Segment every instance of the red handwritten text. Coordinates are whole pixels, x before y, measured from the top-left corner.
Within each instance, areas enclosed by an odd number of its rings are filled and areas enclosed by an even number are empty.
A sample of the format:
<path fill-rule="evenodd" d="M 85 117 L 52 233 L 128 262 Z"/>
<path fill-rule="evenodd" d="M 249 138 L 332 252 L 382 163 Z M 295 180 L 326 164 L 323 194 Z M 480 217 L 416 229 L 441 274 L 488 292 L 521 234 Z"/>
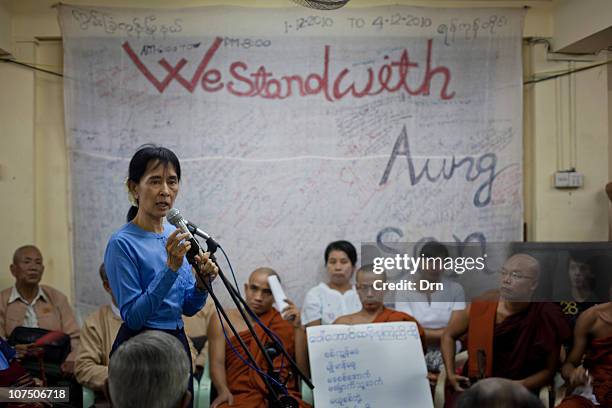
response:
<path fill-rule="evenodd" d="M 164 79 L 158 79 L 133 50 L 127 41 L 122 46 L 127 55 L 146 79 L 162 94 L 170 84 L 174 80 L 192 94 L 199 83 L 204 92 L 218 92 L 224 89 L 229 93 L 238 97 L 259 97 L 267 99 L 284 99 L 294 96 L 322 95 L 325 100 L 332 102 L 348 97 L 361 98 L 385 93 L 405 92 L 413 96 L 430 96 L 432 80 L 437 77 L 440 83 L 439 96 L 443 101 L 454 98 L 456 92 L 448 91 L 452 76 L 449 68 L 445 66 L 432 66 L 432 39 L 427 39 L 427 50 L 424 63 L 413 60 L 406 48 L 395 61 L 386 55 L 377 70 L 371 67 L 366 68 L 367 80 L 359 84 L 351 79 L 351 68 L 340 68 L 335 75 L 331 73 L 332 56 L 332 47 L 328 45 L 324 47 L 321 73 L 295 74 L 276 76 L 263 65 L 253 70 L 245 61 L 235 61 L 229 64 L 228 80 L 224 82 L 223 73 L 218 69 L 209 67 L 223 40 L 218 36 L 206 51 L 191 78 L 186 78 L 180 73 L 189 61 L 182 58 L 173 66 L 164 57 L 157 62 L 166 72 Z M 416 85 L 409 82 L 416 76 L 420 76 L 420 82 Z"/>

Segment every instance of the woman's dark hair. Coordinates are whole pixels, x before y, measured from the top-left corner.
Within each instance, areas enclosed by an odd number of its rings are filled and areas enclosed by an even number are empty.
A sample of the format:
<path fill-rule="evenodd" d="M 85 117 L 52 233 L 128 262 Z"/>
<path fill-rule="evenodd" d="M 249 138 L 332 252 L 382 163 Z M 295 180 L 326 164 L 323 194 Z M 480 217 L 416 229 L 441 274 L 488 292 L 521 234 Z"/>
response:
<path fill-rule="evenodd" d="M 131 159 L 129 166 L 128 180 L 138 184 L 141 178 L 146 173 L 147 167 L 151 161 L 155 162 L 156 161 L 164 165 L 172 164 L 176 172 L 178 180 L 180 181 L 181 175 L 181 170 L 179 161 L 176 155 L 170 149 L 152 144 L 146 144 L 141 146 Z M 127 222 L 131 222 L 138 212 L 138 207 L 132 205 L 127 214 Z"/>
<path fill-rule="evenodd" d="M 449 256 L 447 247 L 443 244 L 436 241 L 429 241 L 424 244 L 420 251 L 423 256 L 427 258 L 446 258 Z"/>
<path fill-rule="evenodd" d="M 599 258 L 591 253 L 583 251 L 570 251 L 568 259 L 568 276 L 569 274 L 569 265 L 571 261 L 583 265 L 587 267 L 590 273 L 586 277 L 587 285 L 591 290 L 596 291 L 597 287 L 597 282 L 596 278 L 597 274 L 597 266 Z"/>
<path fill-rule="evenodd" d="M 596 256 L 589 252 L 583 251 L 569 251 L 568 256 L 568 263 L 573 260 L 574 262 L 587 265 L 589 268 L 593 269 L 594 265 L 596 262 Z"/>
<path fill-rule="evenodd" d="M 331 243 L 326 247 L 324 255 L 325 264 L 327 264 L 330 252 L 335 250 L 344 252 L 350 260 L 352 265 L 355 266 L 357 259 L 357 254 L 356 249 L 350 242 L 343 240 L 338 240 L 340 241 L 335 241 Z"/>

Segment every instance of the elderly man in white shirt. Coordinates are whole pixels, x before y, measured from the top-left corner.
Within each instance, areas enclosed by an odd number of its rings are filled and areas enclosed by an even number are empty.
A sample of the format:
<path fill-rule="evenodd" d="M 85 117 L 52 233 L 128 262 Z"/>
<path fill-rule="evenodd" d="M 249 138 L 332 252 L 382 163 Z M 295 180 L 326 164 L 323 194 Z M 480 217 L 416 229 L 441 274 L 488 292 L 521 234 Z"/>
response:
<path fill-rule="evenodd" d="M 80 342 L 80 330 L 73 311 L 66 296 L 59 291 L 49 286 L 40 284 L 44 269 L 43 257 L 39 249 L 32 245 L 25 245 L 15 251 L 10 269 L 15 279 L 15 285 L 0 292 L 0 337 L 8 338 L 16 327 L 20 326 L 38 328 L 54 331 L 60 331 L 70 336 L 71 340 L 71 351 L 60 367 L 64 373 L 73 373 L 74 365 Z"/>

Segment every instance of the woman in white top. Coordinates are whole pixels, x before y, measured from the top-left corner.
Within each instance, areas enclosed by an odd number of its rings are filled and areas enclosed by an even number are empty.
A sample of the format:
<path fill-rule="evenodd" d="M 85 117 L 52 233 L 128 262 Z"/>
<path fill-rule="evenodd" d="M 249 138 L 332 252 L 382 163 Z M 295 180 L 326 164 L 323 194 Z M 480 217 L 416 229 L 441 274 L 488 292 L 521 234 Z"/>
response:
<path fill-rule="evenodd" d="M 306 327 L 324 324 L 331 324 L 340 316 L 354 313 L 361 310 L 361 304 L 354 286 L 351 281 L 356 266 L 357 254 L 355 247 L 348 241 L 341 240 L 330 243 L 326 248 L 324 257 L 328 275 L 328 283 L 322 282 L 308 291 L 305 298 L 302 311 L 302 322 Z"/>
<path fill-rule="evenodd" d="M 410 314 L 421 324 L 425 331 L 428 350 L 425 357 L 429 372 L 438 373 L 442 364 L 442 358 L 440 350 L 440 338 L 450 319 L 452 314 L 466 309 L 464 289 L 459 283 L 446 279 L 442 275 L 444 270 L 433 263 L 429 268 L 423 268 L 419 271 L 420 279 L 425 279 L 431 283 L 442 282 L 444 289 L 440 291 L 410 291 L 406 293 L 406 301 L 396 303 L 396 310 Z M 448 249 L 442 244 L 431 240 L 423 246 L 420 252 L 424 258 L 442 258 L 442 265 L 448 256 Z M 457 350 L 461 350 L 459 344 Z"/>

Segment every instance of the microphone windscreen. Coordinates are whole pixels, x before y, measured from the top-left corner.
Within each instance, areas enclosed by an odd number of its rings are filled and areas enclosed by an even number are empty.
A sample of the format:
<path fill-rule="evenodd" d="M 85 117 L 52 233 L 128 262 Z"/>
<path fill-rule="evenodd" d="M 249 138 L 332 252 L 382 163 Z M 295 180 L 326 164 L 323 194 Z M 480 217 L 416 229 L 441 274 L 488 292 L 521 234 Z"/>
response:
<path fill-rule="evenodd" d="M 172 208 L 168 213 L 166 217 L 166 218 L 168 222 L 178 228 L 178 224 L 183 220 L 179 210 L 175 208 Z"/>

